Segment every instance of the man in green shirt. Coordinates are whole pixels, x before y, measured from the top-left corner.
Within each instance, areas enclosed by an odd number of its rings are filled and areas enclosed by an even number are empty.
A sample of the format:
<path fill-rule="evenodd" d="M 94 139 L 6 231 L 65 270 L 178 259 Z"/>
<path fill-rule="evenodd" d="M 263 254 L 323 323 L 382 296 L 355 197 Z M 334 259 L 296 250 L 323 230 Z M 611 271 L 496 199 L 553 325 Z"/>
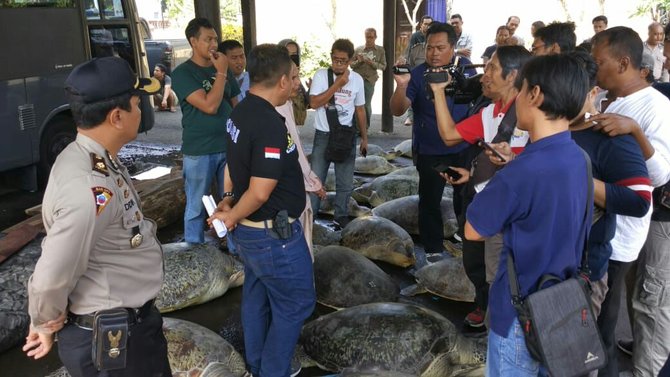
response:
<path fill-rule="evenodd" d="M 365 107 L 367 123 L 369 129 L 372 112 L 371 107 L 371 99 L 374 93 L 375 84 L 379 77 L 377 70 L 385 71 L 386 63 L 385 51 L 383 47 L 375 44 L 377 34 L 375 28 L 367 28 L 365 31 L 365 45 L 356 48 L 351 65 L 353 71 L 359 73 L 362 77 L 364 81 Z"/>
<path fill-rule="evenodd" d="M 184 217 L 184 238 L 187 243 L 204 243 L 204 223 L 206 216 L 201 196 L 209 194 L 212 181 L 216 179 L 218 199 L 223 195 L 224 168 L 226 160 L 226 146 L 225 142 L 226 124 L 233 107 L 237 102 L 236 97 L 241 91 L 234 80 L 227 81 L 228 71 L 228 61 L 225 55 L 217 52 L 218 36 L 211 23 L 206 18 L 195 18 L 189 22 L 184 33 L 192 48 L 192 57 L 174 70 L 172 76 L 174 90 L 178 97 L 182 112 L 182 124 L 183 128 L 182 139 L 183 169 L 186 199 L 186 207 Z"/>

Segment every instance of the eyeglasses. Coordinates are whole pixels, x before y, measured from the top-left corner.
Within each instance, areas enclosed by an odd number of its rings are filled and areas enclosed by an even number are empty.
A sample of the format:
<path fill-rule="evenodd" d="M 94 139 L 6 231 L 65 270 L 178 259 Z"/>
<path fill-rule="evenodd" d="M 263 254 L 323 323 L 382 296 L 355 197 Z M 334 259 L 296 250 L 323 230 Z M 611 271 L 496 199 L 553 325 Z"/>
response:
<path fill-rule="evenodd" d="M 351 60 L 347 58 L 337 58 L 331 55 L 331 61 L 335 64 L 341 65 L 345 65 Z"/>
<path fill-rule="evenodd" d="M 545 44 L 540 44 L 542 45 L 532 46 L 530 52 L 533 53 L 537 50 L 541 48 L 545 47 Z"/>

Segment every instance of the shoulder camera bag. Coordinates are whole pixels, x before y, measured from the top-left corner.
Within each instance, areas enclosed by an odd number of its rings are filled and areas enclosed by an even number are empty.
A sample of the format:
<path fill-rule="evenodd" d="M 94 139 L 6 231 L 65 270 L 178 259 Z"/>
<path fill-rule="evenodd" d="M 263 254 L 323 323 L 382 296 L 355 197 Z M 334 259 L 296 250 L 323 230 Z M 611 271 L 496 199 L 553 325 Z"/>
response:
<path fill-rule="evenodd" d="M 326 114 L 329 126 L 329 137 L 325 155 L 326 160 L 334 162 L 343 162 L 352 155 L 352 150 L 354 146 L 356 130 L 354 126 L 344 126 L 340 124 L 338 113 L 335 103 L 335 94 L 330 99 L 329 103 L 326 109 Z M 333 85 L 333 73 L 332 69 L 328 69 L 327 73 L 328 77 L 328 83 L 329 87 Z"/>
<path fill-rule="evenodd" d="M 607 360 L 606 354 L 591 305 L 590 286 L 588 279 L 588 235 L 585 239 L 583 254 L 580 267 L 575 275 L 563 281 L 553 275 L 543 275 L 537 286 L 538 290 L 522 299 L 520 292 L 512 251 L 508 254 L 507 262 L 508 274 L 513 304 L 524 332 L 526 345 L 532 357 L 545 366 L 552 377 L 582 376 L 605 365 Z M 587 165 L 588 183 L 587 204 L 584 219 L 588 219 L 588 214 L 593 198 L 593 184 L 590 159 L 584 151 Z M 544 284 L 551 281 L 559 282 L 547 288 L 542 288 Z"/>

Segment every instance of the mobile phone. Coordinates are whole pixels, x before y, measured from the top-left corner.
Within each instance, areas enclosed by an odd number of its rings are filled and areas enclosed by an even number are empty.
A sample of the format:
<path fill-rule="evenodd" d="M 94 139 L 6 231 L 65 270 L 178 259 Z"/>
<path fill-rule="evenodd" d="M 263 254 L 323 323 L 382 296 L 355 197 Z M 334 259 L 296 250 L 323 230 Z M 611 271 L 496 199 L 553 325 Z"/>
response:
<path fill-rule="evenodd" d="M 395 65 L 397 66 L 393 66 L 393 74 L 400 75 L 406 74 L 410 74 L 411 72 L 409 65 Z"/>
<path fill-rule="evenodd" d="M 488 143 L 482 139 L 477 140 L 477 145 L 482 148 L 491 151 L 494 156 L 499 159 L 500 162 L 506 162 L 506 159 L 494 148 Z"/>
<path fill-rule="evenodd" d="M 440 173 L 444 173 L 449 176 L 452 180 L 457 181 L 463 176 L 460 173 L 454 169 L 451 168 L 447 165 L 442 163 L 438 163 L 433 166 L 433 169 Z"/>

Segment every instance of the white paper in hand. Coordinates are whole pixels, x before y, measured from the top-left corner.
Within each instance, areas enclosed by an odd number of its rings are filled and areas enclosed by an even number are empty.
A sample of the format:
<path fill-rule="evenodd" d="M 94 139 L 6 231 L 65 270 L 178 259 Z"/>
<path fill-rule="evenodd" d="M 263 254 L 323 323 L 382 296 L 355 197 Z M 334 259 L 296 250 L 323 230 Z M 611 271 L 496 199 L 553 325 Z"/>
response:
<path fill-rule="evenodd" d="M 203 195 L 202 201 L 210 217 L 214 214 L 216 207 L 216 203 L 211 195 Z M 227 233 L 227 229 L 224 223 L 218 219 L 214 219 L 212 223 L 217 234 L 220 238 L 224 237 Z"/>

